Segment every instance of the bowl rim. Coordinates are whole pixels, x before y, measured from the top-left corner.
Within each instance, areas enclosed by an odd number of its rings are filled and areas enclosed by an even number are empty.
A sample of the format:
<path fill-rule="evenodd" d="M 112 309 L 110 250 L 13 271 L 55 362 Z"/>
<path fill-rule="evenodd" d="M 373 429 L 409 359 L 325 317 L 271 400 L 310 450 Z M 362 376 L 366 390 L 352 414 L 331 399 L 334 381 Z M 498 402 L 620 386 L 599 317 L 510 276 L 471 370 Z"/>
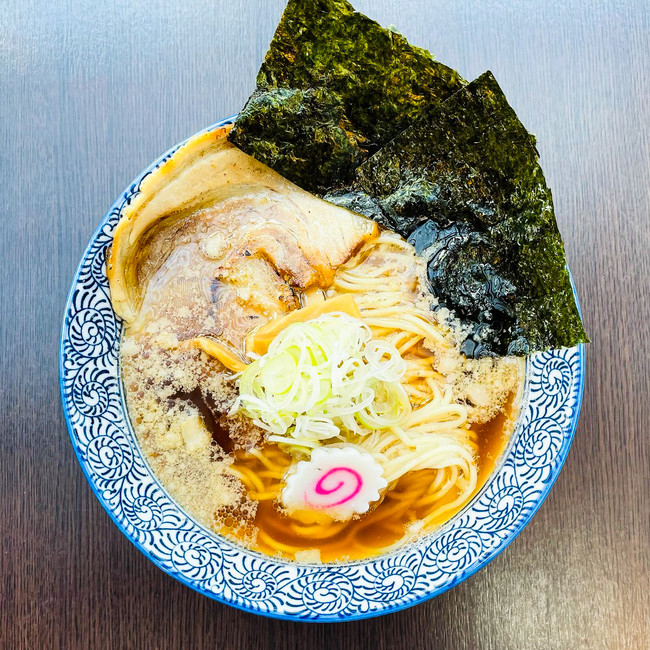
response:
<path fill-rule="evenodd" d="M 499 555 L 514 541 L 543 504 L 563 467 L 574 437 L 580 413 L 584 390 L 585 366 L 585 345 L 581 344 L 568 350 L 577 354 L 577 375 L 574 379 L 574 404 L 570 411 L 568 426 L 562 428 L 561 444 L 554 457 L 555 464 L 543 487 L 535 496 L 535 503 L 497 545 L 468 571 L 460 571 L 445 585 L 403 602 L 384 602 L 378 609 L 347 614 L 318 614 L 314 616 L 297 615 L 282 611 L 257 609 L 204 588 L 180 573 L 173 571 L 143 545 L 117 517 L 115 510 L 100 494 L 100 490 L 83 457 L 70 410 L 70 397 L 66 390 L 65 348 L 69 326 L 68 318 L 82 271 L 97 240 L 112 217 L 127 205 L 138 192 L 141 181 L 156 169 L 192 137 L 232 123 L 237 115 L 233 115 L 209 126 L 176 144 L 142 170 L 116 198 L 91 235 L 75 271 L 65 304 L 59 343 L 59 383 L 64 415 L 70 438 L 78 462 L 94 494 L 115 525 L 137 549 L 159 568 L 172 577 L 201 594 L 242 611 L 271 618 L 304 622 L 342 622 L 370 618 L 400 611 L 431 599 L 449 590 L 473 575 Z M 299 564 L 299 566 L 319 568 L 319 572 L 336 574 L 339 567 L 374 564 L 384 558 L 399 557 L 411 546 L 422 545 L 426 539 L 442 535 L 446 529 L 477 501 L 496 480 L 512 450 L 515 432 L 523 426 L 521 412 L 514 429 L 497 465 L 480 490 L 463 509 L 442 526 L 407 546 L 367 560 L 333 564 Z M 125 422 L 149 474 L 177 509 L 195 525 L 210 536 L 227 541 L 192 518 L 169 494 L 153 471 L 142 453 L 125 408 L 123 408 Z M 297 563 L 270 557 L 230 542 L 238 555 L 260 557 L 265 562 L 278 565 L 293 565 Z M 529 379 L 529 357 L 527 357 L 522 412 L 526 404 Z M 120 375 L 118 379 L 120 403 L 125 407 Z M 122 331 L 118 328 L 115 332 L 115 342 L 118 348 Z M 579 312 L 580 307 L 572 276 L 571 282 Z M 118 374 L 120 363 L 118 354 L 117 364 Z"/>

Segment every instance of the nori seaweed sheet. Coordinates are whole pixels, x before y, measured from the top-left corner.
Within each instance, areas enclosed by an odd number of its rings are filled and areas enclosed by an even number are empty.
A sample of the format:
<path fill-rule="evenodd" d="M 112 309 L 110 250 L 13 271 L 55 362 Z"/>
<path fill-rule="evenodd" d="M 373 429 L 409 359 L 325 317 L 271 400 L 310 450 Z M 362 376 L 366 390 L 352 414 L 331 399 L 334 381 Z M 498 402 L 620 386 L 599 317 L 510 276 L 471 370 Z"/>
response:
<path fill-rule="evenodd" d="M 329 200 L 369 216 L 406 237 L 428 260 L 428 279 L 442 306 L 450 308 L 470 332 L 462 348 L 467 356 L 522 355 L 552 347 L 570 347 L 588 341 L 576 305 L 566 265 L 563 244 L 556 223 L 551 194 L 540 167 L 534 137 L 525 130 L 490 71 L 485 73 L 411 126 L 358 168 L 352 188 L 325 196 Z"/>
<path fill-rule="evenodd" d="M 321 195 L 329 189 L 347 185 L 352 180 L 355 168 L 432 106 L 448 98 L 466 83 L 456 71 L 438 62 L 425 50 L 413 46 L 400 34 L 381 27 L 378 23 L 359 13 L 345 0 L 289 0 L 257 77 L 257 88 L 239 115 L 229 137 L 238 147 L 305 189 Z"/>

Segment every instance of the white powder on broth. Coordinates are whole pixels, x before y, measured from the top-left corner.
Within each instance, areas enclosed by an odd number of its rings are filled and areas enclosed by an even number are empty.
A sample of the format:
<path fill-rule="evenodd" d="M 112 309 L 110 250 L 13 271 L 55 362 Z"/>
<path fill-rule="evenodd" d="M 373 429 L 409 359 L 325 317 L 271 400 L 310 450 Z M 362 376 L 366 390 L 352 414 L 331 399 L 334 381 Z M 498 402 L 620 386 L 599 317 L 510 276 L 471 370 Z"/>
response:
<path fill-rule="evenodd" d="M 259 446 L 263 433 L 248 420 L 226 417 L 237 395 L 234 383 L 222 364 L 199 350 L 190 348 L 184 341 L 197 336 L 215 336 L 242 351 L 244 335 L 252 328 L 299 305 L 300 295 L 273 273 L 263 281 L 279 288 L 268 300 L 255 287 L 258 271 L 269 274 L 269 266 L 258 257 L 242 261 L 234 271 L 221 263 L 228 245 L 223 237 L 210 234 L 202 224 L 194 231 L 186 227 L 182 241 L 151 278 L 145 294 L 139 319 L 125 331 L 121 347 L 122 373 L 131 421 L 146 459 L 174 499 L 198 521 L 217 532 L 225 530 L 248 546 L 255 546 L 258 531 L 254 524 L 258 502 L 248 497 L 243 482 L 228 471 L 235 460 L 235 451 Z M 453 399 L 467 406 L 469 423 L 487 423 L 504 410 L 508 397 L 520 387 L 522 364 L 521 359 L 466 359 L 458 349 L 465 333 L 449 325 L 446 313 L 431 311 L 436 302 L 422 282 L 424 261 L 407 257 L 408 263 L 403 269 L 404 259 L 394 259 L 405 294 L 410 296 L 424 316 L 444 323 L 451 345 L 442 346 L 426 339 L 422 342 L 435 358 L 435 369 L 443 376 Z M 309 549 L 294 554 L 298 561 L 319 562 L 319 550 Z M 380 267 L 391 260 L 369 256 L 365 264 Z M 412 537 L 418 533 L 417 521 L 407 531 Z"/>

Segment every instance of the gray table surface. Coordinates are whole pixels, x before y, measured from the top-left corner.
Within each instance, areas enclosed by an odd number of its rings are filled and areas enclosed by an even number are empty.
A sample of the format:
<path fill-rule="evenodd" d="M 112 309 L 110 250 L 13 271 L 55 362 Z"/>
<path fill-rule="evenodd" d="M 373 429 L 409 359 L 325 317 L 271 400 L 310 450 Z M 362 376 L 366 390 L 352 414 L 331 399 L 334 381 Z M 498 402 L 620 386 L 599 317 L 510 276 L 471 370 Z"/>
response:
<path fill-rule="evenodd" d="M 556 485 L 533 521 L 503 554 L 462 585 L 424 605 L 383 618 L 342 625 L 307 625 L 261 619 L 205 599 L 159 571 L 120 534 L 93 496 L 74 457 L 60 408 L 57 372 L 57 341 L 66 293 L 83 248 L 106 208 L 138 171 L 174 143 L 222 117 L 235 113 L 252 90 L 255 74 L 283 7 L 283 0 L 88 1 L 3 0 L 0 4 L 0 243 L 1 250 L 0 389 L 3 418 L 0 433 L 0 515 L 1 519 L 0 644 L 2 648 L 476 648 L 637 648 L 649 647 L 650 462 L 649 458 L 650 184 L 650 4 L 645 0 L 401 0 L 357 0 L 357 7 L 386 25 L 392 24 L 469 79 L 492 69 L 526 126 L 536 134 L 590 335 L 583 411 L 572 450 Z"/>

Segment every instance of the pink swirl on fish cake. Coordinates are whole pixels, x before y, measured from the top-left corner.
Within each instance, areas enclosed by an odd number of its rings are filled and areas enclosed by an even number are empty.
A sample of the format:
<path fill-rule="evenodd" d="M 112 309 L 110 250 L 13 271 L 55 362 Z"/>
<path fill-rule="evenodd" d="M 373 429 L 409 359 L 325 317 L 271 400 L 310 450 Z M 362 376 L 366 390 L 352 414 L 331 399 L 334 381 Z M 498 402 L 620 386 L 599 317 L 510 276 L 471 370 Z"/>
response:
<path fill-rule="evenodd" d="M 336 467 L 331 469 L 322 475 L 314 487 L 314 493 L 321 496 L 326 496 L 336 494 L 340 489 L 346 485 L 346 480 L 341 478 L 335 486 L 329 488 L 325 486 L 325 482 L 334 474 L 343 472 L 348 474 L 354 479 L 355 483 L 352 491 L 338 500 L 328 503 L 319 503 L 319 507 L 331 507 L 341 505 L 355 498 L 361 490 L 363 486 L 363 480 L 361 474 L 352 468 L 346 467 Z M 305 502 L 310 503 L 309 496 L 306 490 L 305 495 Z"/>

